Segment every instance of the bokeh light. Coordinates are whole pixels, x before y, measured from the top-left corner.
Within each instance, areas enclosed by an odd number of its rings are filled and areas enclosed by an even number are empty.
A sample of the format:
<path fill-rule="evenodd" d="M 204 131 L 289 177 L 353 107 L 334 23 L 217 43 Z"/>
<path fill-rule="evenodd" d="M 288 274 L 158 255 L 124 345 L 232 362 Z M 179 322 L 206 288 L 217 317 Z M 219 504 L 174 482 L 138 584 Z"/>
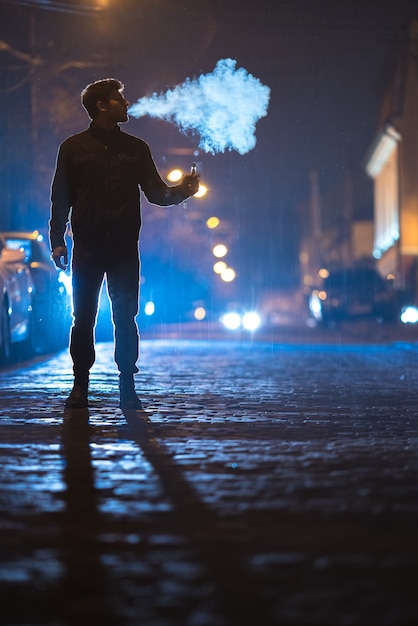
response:
<path fill-rule="evenodd" d="M 214 246 L 212 251 L 214 256 L 218 258 L 221 258 L 227 255 L 228 249 L 224 244 L 218 244 Z"/>
<path fill-rule="evenodd" d="M 201 321 L 206 318 L 206 311 L 204 307 L 197 307 L 194 312 L 194 316 L 196 320 Z"/>
<path fill-rule="evenodd" d="M 167 179 L 171 182 L 176 182 L 180 181 L 183 175 L 183 172 L 179 169 L 176 168 L 176 169 L 171 170 L 167 176 Z"/>
<path fill-rule="evenodd" d="M 236 330 L 240 327 L 241 323 L 241 318 L 239 314 L 235 312 L 229 312 L 222 316 L 221 319 L 222 324 L 228 329 L 231 330 Z"/>
<path fill-rule="evenodd" d="M 260 326 L 261 322 L 260 315 L 256 312 L 247 312 L 249 313 L 245 313 L 242 319 L 242 324 L 245 329 L 249 331 L 255 331 Z"/>
<path fill-rule="evenodd" d="M 221 274 L 221 277 L 224 282 L 231 282 L 235 279 L 236 275 L 236 272 L 231 268 L 227 267 Z"/>
<path fill-rule="evenodd" d="M 204 184 L 200 183 L 199 184 L 199 190 L 195 193 L 193 197 L 198 198 L 205 196 L 208 191 L 208 189 Z"/>
<path fill-rule="evenodd" d="M 219 261 L 215 263 L 213 267 L 214 272 L 220 275 L 224 271 L 227 269 L 227 266 L 225 262 L 223 261 Z"/>
<path fill-rule="evenodd" d="M 206 224 L 209 229 L 214 229 L 218 227 L 220 223 L 219 217 L 213 216 L 206 221 Z"/>
<path fill-rule="evenodd" d="M 150 301 L 145 304 L 144 311 L 147 316 L 150 316 L 154 314 L 155 310 L 155 306 L 153 302 L 151 301 Z"/>

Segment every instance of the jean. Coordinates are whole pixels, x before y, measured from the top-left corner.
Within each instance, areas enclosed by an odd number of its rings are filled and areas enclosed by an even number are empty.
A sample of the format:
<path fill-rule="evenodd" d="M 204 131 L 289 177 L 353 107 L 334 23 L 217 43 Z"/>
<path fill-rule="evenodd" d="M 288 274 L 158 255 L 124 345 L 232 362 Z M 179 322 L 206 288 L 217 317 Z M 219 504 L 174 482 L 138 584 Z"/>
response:
<path fill-rule="evenodd" d="M 139 334 L 135 319 L 138 312 L 139 280 L 140 263 L 137 245 L 115 246 L 110 245 L 95 249 L 75 242 L 72 257 L 73 313 L 73 322 L 70 335 L 70 352 L 73 362 L 74 377 L 85 378 L 95 361 L 94 330 L 97 316 L 99 295 L 104 278 L 106 276 L 109 296 L 111 304 L 115 346 L 114 357 L 120 373 L 124 375 L 130 375 L 139 371 L 136 365 L 139 355 Z"/>

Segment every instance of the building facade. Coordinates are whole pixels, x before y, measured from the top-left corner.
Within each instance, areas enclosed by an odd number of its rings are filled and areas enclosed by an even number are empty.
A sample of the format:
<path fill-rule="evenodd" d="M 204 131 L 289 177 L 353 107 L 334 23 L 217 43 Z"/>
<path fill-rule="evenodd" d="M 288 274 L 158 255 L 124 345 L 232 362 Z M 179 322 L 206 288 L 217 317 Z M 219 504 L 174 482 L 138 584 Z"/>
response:
<path fill-rule="evenodd" d="M 401 33 L 392 67 L 388 68 L 389 81 L 383 95 L 379 115 L 377 132 L 366 158 L 365 168 L 374 183 L 374 237 L 373 254 L 381 274 L 388 277 L 393 277 L 397 288 L 404 293 L 408 302 L 418 304 L 418 15 L 402 28 Z"/>

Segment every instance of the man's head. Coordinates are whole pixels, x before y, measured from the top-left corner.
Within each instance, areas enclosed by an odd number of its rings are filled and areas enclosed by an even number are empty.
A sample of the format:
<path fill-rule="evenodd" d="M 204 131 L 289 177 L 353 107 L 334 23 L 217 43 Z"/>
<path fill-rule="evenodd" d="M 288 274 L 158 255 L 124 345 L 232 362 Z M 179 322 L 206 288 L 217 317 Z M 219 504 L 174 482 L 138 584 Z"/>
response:
<path fill-rule="evenodd" d="M 103 119 L 107 122 L 124 122 L 128 120 L 127 109 L 129 102 L 124 98 L 123 94 L 124 86 L 122 82 L 113 78 L 106 78 L 94 82 L 86 86 L 81 93 L 81 101 L 83 106 L 92 120 Z"/>

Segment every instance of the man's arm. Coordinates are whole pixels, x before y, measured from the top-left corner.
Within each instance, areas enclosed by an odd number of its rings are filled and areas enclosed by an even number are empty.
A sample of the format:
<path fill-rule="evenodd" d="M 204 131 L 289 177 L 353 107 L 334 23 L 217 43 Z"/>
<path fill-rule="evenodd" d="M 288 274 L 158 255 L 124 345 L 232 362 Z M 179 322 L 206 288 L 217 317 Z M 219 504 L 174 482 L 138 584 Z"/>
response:
<path fill-rule="evenodd" d="M 71 204 L 69 188 L 69 177 L 65 147 L 61 145 L 58 152 L 55 171 L 51 188 L 51 214 L 49 224 L 49 236 L 52 253 L 51 257 L 58 268 L 66 270 L 68 262 L 68 255 L 64 237 L 66 231 Z"/>
<path fill-rule="evenodd" d="M 156 167 L 150 151 L 149 146 L 145 144 L 146 154 L 145 152 L 144 166 L 140 182 L 140 186 L 149 202 L 155 204 L 162 206 L 167 206 L 179 204 L 197 192 L 199 188 L 199 174 L 187 174 L 183 176 L 180 184 L 172 186 L 168 186 L 162 179 Z"/>

